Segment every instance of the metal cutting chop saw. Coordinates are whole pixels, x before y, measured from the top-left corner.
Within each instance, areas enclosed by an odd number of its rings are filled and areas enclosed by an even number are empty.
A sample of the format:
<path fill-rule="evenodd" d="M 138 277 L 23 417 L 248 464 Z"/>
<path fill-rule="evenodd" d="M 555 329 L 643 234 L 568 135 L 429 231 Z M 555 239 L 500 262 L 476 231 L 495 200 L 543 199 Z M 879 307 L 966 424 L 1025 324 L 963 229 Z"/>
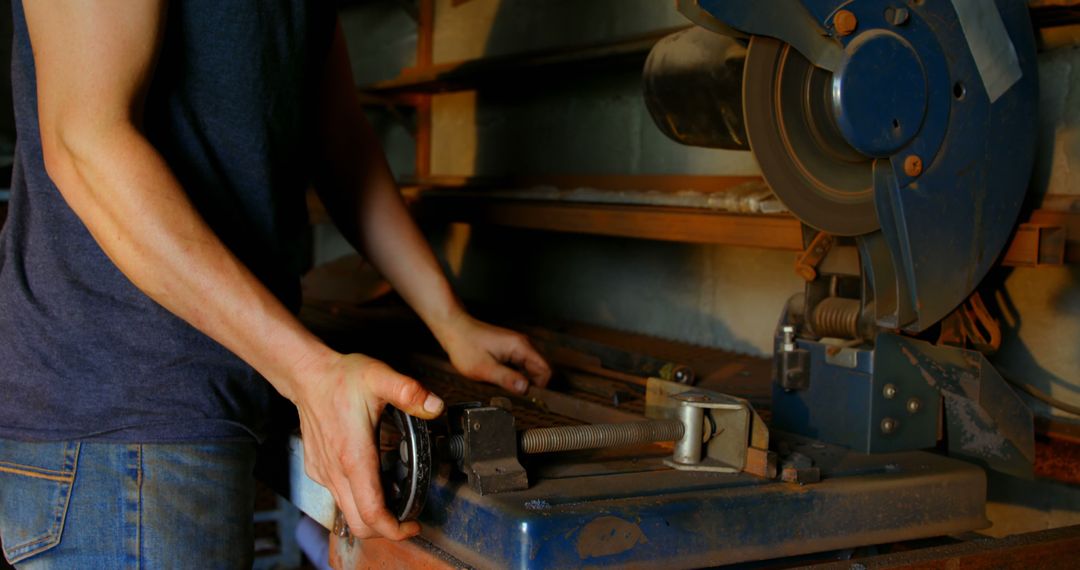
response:
<path fill-rule="evenodd" d="M 698 25 L 659 41 L 649 57 L 644 76 L 646 102 L 660 130 L 684 144 L 754 151 L 768 186 L 805 225 L 805 250 L 796 265 L 806 290 L 789 301 L 776 331 L 770 430 L 746 401 L 692 386 L 692 376 L 672 366 L 653 366 L 635 401 L 645 410 L 597 405 L 563 393 L 536 389 L 512 403 L 505 397 L 453 407 L 442 425 L 394 414 L 396 439 L 383 454 L 384 486 L 390 507 L 400 519 L 420 518 L 425 546 L 461 567 L 699 567 L 909 540 L 985 527 L 985 472 L 970 463 L 923 451 L 946 440 L 949 452 L 1013 474 L 1029 473 L 1033 456 L 1032 414 L 978 350 L 995 343 L 993 322 L 974 291 L 1003 251 L 1017 221 L 1033 163 L 1037 85 L 1034 36 L 1026 3 L 1021 0 L 679 0 L 678 8 Z M 335 524 L 333 502 L 325 491 L 302 476 L 302 446 L 294 440 L 292 497 L 303 509 L 328 527 Z M 365 566 L 370 554 L 338 517 L 335 555 L 341 567 Z M 418 361 L 410 371 L 444 394 L 456 389 L 453 368 Z M 564 426 L 518 428 L 554 417 L 565 419 Z"/>
<path fill-rule="evenodd" d="M 1013 0 L 679 0 L 679 9 L 699 26 L 664 39 L 651 53 L 645 72 L 646 98 L 657 125 L 670 137 L 685 144 L 752 150 L 773 193 L 806 225 L 806 251 L 796 266 L 807 282 L 805 293 L 790 300 L 775 337 L 773 427 L 869 453 L 929 448 L 944 436 L 951 453 L 972 457 L 993 468 L 1016 474 L 1029 473 L 1034 452 L 1031 413 L 976 348 L 989 343 L 995 327 L 974 291 L 1001 254 L 1017 222 L 1033 164 L 1038 90 L 1034 35 L 1026 2 Z"/>

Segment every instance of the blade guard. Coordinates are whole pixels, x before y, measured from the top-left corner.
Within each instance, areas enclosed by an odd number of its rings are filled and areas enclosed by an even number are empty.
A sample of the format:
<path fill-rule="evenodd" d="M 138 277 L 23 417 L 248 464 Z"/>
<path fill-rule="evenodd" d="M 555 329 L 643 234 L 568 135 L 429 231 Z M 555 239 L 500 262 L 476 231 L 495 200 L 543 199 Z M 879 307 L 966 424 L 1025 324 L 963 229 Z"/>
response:
<path fill-rule="evenodd" d="M 954 0 L 916 5 L 884 0 L 679 0 L 679 9 L 696 22 L 712 30 L 734 36 L 765 35 L 788 42 L 815 65 L 834 72 L 835 118 L 852 146 L 875 160 L 873 182 L 881 237 L 865 236 L 875 246 L 862 248 L 864 253 L 888 251 L 888 260 L 863 261 L 876 267 L 877 322 L 884 327 L 919 332 L 938 322 L 969 296 L 1003 251 L 1021 208 L 1034 160 L 1038 90 L 1035 40 L 1026 3 L 1022 0 Z M 853 33 L 841 36 L 832 26 L 833 17 L 841 8 L 853 14 L 859 24 Z M 904 118 L 894 141 L 884 140 L 882 125 L 866 119 L 892 116 Z M 912 89 L 916 96 L 889 97 L 890 89 Z M 867 52 L 868 44 L 894 48 Z"/>

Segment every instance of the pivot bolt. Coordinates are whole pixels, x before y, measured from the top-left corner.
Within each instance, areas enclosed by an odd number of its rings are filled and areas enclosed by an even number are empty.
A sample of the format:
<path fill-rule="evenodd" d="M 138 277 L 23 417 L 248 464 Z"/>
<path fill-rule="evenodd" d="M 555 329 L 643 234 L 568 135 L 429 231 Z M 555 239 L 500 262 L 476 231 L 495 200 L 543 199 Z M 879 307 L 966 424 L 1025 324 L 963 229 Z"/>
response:
<path fill-rule="evenodd" d="M 923 172 L 923 166 L 922 159 L 916 155 L 908 155 L 904 162 L 904 171 L 907 176 L 912 177 L 917 177 Z"/>
<path fill-rule="evenodd" d="M 897 394 L 897 389 L 894 385 L 890 383 L 883 386 L 883 396 L 887 399 L 893 399 Z"/>
<path fill-rule="evenodd" d="M 907 411 L 911 414 L 917 413 L 921 408 L 921 401 L 917 398 L 910 398 L 907 402 L 906 407 Z"/>
<path fill-rule="evenodd" d="M 895 26 L 903 26 L 910 20 L 910 14 L 907 8 L 901 7 L 888 7 L 885 12 L 885 19 L 891 24 Z"/>
<path fill-rule="evenodd" d="M 881 422 L 880 427 L 881 431 L 885 434 L 892 434 L 898 429 L 899 425 L 898 421 L 892 418 L 884 418 Z"/>
<path fill-rule="evenodd" d="M 855 15 L 850 10 L 839 10 L 833 17 L 833 26 L 838 36 L 848 36 L 855 32 L 858 26 L 858 21 Z"/>

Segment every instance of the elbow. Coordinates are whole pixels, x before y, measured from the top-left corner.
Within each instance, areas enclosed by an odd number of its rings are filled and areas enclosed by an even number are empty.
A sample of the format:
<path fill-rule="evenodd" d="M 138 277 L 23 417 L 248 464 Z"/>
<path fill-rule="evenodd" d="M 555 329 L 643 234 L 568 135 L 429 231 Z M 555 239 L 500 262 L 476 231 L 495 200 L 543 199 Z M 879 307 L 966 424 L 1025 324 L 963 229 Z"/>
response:
<path fill-rule="evenodd" d="M 88 182 L 86 176 L 104 170 L 110 156 L 121 152 L 116 145 L 121 142 L 127 125 L 75 119 L 60 121 L 42 121 L 40 129 L 43 162 L 46 172 L 55 185 L 66 195 L 69 189 L 83 185 Z"/>
<path fill-rule="evenodd" d="M 77 172 L 77 156 L 73 149 L 78 148 L 74 141 L 79 135 L 70 129 L 54 125 L 48 125 L 42 124 L 40 135 L 43 162 L 47 174 L 58 187 L 64 187 Z"/>

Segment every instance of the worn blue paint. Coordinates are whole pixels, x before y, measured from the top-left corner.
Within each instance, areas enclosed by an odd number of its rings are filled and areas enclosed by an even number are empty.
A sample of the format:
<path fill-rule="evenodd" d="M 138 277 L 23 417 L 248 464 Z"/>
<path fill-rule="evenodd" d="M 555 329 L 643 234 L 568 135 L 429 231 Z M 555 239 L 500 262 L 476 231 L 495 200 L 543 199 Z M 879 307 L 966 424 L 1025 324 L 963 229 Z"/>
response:
<path fill-rule="evenodd" d="M 902 149 L 920 132 L 926 112 L 928 95 L 926 74 L 920 59 L 913 46 L 902 37 L 890 31 L 875 30 L 860 35 L 846 47 L 848 56 L 833 77 L 834 108 L 837 123 L 842 133 L 854 149 L 870 157 L 886 157 Z M 881 72 L 883 68 L 888 70 L 884 77 Z M 865 104 L 869 100 L 875 104 Z"/>
<path fill-rule="evenodd" d="M 788 392 L 774 382 L 772 404 L 772 427 L 866 453 L 892 452 L 936 447 L 942 405 L 950 454 L 965 456 L 993 469 L 1019 476 L 1030 476 L 1034 453 L 1031 411 L 979 352 L 947 346 L 937 346 L 921 340 L 889 333 L 878 333 L 873 348 L 854 349 L 858 355 L 856 366 L 850 368 L 828 362 L 825 355 L 829 347 L 820 342 L 799 339 L 798 347 L 810 351 L 810 381 L 807 389 Z M 882 433 L 881 424 L 886 417 L 899 422 L 896 431 L 890 434 Z M 905 407 L 911 398 L 919 399 L 919 410 L 913 413 Z M 883 389 L 888 383 L 895 388 L 895 396 L 886 398 Z M 779 349 L 782 336 L 778 334 L 775 341 Z"/>
<path fill-rule="evenodd" d="M 826 358 L 827 345 L 818 342 L 798 340 L 799 347 L 808 350 L 811 354 L 809 387 L 805 390 L 787 392 L 774 383 L 772 404 L 773 428 L 810 437 L 865 453 L 875 453 L 932 448 L 937 442 L 940 399 L 938 392 L 913 367 L 900 368 L 896 366 L 898 348 L 893 344 L 894 335 L 881 334 L 875 349 L 852 349 L 857 355 L 856 367 L 852 368 L 829 363 Z M 879 426 L 886 417 L 899 421 L 898 429 L 892 434 L 884 434 Z M 907 413 L 905 406 L 909 398 L 918 398 L 922 406 L 917 414 Z M 898 391 L 892 399 L 884 397 L 883 389 L 886 384 L 892 384 Z"/>
<path fill-rule="evenodd" d="M 536 476 L 542 468 L 531 467 L 531 487 L 527 491 L 479 496 L 461 479 L 445 473 L 434 481 L 421 519 L 424 537 L 464 562 L 483 568 L 568 568 L 591 567 L 646 568 L 690 568 L 777 557 L 954 532 L 983 526 L 984 475 L 979 468 L 939 456 L 919 452 L 871 457 L 801 440 L 799 451 L 812 456 L 825 473 L 823 483 L 803 487 L 741 475 L 696 474 L 656 468 L 656 460 L 642 460 L 640 466 L 629 471 L 590 476 Z"/>

